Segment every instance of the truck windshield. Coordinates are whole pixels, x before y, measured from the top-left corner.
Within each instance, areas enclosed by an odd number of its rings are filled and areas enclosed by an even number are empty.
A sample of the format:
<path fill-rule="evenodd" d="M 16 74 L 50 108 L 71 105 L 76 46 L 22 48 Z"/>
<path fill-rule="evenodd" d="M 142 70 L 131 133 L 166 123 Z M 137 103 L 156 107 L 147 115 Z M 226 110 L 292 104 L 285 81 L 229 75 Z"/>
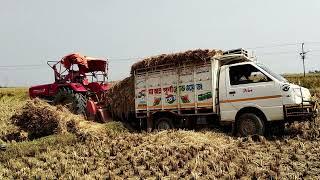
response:
<path fill-rule="evenodd" d="M 265 65 L 258 63 L 257 65 L 272 76 L 278 80 L 282 82 L 287 82 L 289 81 L 285 79 L 285 78 L 280 75 L 276 73 L 275 73 L 265 66 Z"/>

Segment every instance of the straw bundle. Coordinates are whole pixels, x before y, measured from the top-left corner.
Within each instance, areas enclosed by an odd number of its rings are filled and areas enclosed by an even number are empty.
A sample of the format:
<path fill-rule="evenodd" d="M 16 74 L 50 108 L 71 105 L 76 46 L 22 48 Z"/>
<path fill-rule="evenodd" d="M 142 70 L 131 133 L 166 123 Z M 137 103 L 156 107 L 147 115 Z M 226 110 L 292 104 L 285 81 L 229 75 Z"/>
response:
<path fill-rule="evenodd" d="M 19 129 L 2 138 L 7 141 L 24 141 L 30 139 L 34 139 L 54 134 L 64 134 L 68 132 L 77 135 L 80 139 L 87 138 L 103 136 L 110 132 L 105 130 L 107 126 L 109 130 L 120 131 L 124 131 L 124 128 L 120 127 L 117 123 L 108 123 L 108 125 L 98 123 L 89 121 L 85 121 L 82 116 L 72 114 L 70 111 L 62 106 L 52 106 L 45 102 L 38 99 L 27 101 L 24 107 L 11 117 L 13 125 L 14 123 Z"/>
<path fill-rule="evenodd" d="M 71 121 L 77 121 L 81 119 L 81 116 L 77 116 L 70 113 L 68 110 L 61 106 L 52 106 L 45 102 L 38 99 L 34 99 L 36 100 L 28 101 L 20 112 L 18 112 L 11 118 L 12 122 L 22 130 L 28 132 L 30 138 L 37 138 L 53 134 L 59 133 L 63 133 L 67 132 L 70 128 L 72 129 L 73 127 L 69 127 Z"/>
<path fill-rule="evenodd" d="M 125 120 L 123 119 L 128 119 L 129 117 L 130 112 L 133 112 L 135 107 L 135 103 L 134 96 L 135 98 L 134 85 L 134 79 L 131 75 L 131 77 L 128 77 L 121 81 L 115 82 L 110 89 L 107 94 L 109 107 L 110 107 L 110 111 L 112 112 L 113 118 L 118 119 Z"/>
<path fill-rule="evenodd" d="M 131 73 L 132 75 L 135 70 L 142 68 L 147 68 L 159 66 L 167 64 L 181 65 L 186 64 L 195 64 L 210 60 L 210 58 L 218 54 L 222 54 L 222 51 L 220 50 L 199 49 L 196 50 L 189 50 L 184 52 L 169 54 L 162 54 L 160 55 L 147 58 L 132 65 L 131 69 Z"/>

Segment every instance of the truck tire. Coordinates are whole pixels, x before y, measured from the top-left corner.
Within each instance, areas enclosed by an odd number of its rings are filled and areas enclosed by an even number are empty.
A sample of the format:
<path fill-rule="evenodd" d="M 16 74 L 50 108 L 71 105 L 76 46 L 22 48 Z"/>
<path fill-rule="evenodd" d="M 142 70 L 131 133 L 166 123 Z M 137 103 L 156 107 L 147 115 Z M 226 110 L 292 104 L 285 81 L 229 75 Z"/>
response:
<path fill-rule="evenodd" d="M 240 115 L 238 119 L 237 120 L 237 135 L 240 136 L 259 135 L 264 135 L 264 133 L 265 129 L 263 120 L 258 116 L 256 114 L 250 113 L 245 113 L 241 115 Z"/>
<path fill-rule="evenodd" d="M 86 96 L 80 93 L 74 92 L 72 89 L 63 87 L 64 88 L 60 88 L 53 101 L 53 104 L 56 105 L 60 104 L 68 108 L 72 113 L 82 115 L 84 115 L 86 118 L 87 112 L 86 108 L 87 104 L 87 100 Z"/>
<path fill-rule="evenodd" d="M 155 129 L 160 130 L 166 130 L 174 128 L 173 124 L 171 119 L 163 117 L 161 118 L 160 118 L 157 120 Z"/>

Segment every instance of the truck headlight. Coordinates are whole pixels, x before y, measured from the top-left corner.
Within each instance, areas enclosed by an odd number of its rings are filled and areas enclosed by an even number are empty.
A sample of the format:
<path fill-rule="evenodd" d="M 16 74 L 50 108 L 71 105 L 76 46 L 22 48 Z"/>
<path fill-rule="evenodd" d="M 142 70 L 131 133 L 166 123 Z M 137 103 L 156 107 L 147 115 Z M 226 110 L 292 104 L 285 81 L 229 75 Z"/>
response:
<path fill-rule="evenodd" d="M 302 88 L 293 88 L 294 93 L 296 97 L 300 99 L 301 98 L 303 98 L 304 101 L 309 101 L 311 100 L 311 96 L 310 91 L 306 88 L 300 87 Z"/>

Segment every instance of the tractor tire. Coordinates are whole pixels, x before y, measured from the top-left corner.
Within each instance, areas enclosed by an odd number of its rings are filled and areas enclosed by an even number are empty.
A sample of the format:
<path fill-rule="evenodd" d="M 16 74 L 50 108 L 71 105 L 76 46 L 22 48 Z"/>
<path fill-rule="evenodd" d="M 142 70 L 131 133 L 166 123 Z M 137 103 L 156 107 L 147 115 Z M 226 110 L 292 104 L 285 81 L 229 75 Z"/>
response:
<path fill-rule="evenodd" d="M 74 92 L 72 89 L 63 87 L 65 88 L 60 88 L 53 101 L 53 104 L 56 105 L 62 105 L 68 108 L 72 113 L 86 116 L 87 114 L 87 109 L 86 111 L 87 105 L 87 99 L 85 95 L 81 93 Z"/>
<path fill-rule="evenodd" d="M 174 128 L 173 124 L 171 119 L 163 117 L 161 119 L 160 117 L 157 121 L 155 128 L 156 129 L 160 131 L 163 130 L 168 130 Z"/>
<path fill-rule="evenodd" d="M 241 115 L 240 115 L 237 121 L 237 135 L 240 136 L 244 137 L 252 135 L 264 135 L 264 133 L 265 129 L 263 119 L 256 115 L 257 114 L 249 113 L 245 113 Z"/>

